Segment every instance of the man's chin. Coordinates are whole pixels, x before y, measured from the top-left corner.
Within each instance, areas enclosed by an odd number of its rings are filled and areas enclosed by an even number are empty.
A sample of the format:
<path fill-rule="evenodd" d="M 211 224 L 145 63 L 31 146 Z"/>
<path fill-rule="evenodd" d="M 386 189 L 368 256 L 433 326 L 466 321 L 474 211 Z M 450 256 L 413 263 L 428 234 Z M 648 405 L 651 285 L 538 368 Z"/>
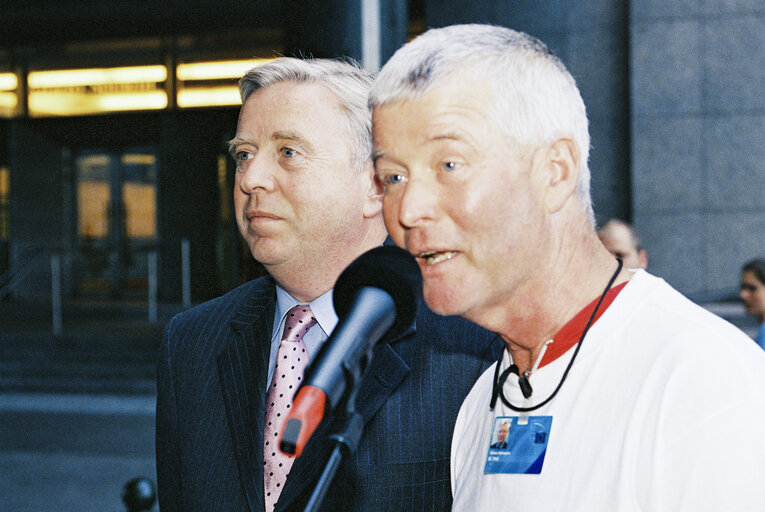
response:
<path fill-rule="evenodd" d="M 423 292 L 424 298 L 429 308 L 434 312 L 440 315 L 459 315 L 464 311 L 463 306 L 460 302 L 460 294 L 440 287 L 430 287 L 424 283 Z"/>
<path fill-rule="evenodd" d="M 280 249 L 272 240 L 260 239 L 249 244 L 251 254 L 255 260 L 267 268 L 276 266 L 288 259 L 285 256 L 285 251 Z"/>

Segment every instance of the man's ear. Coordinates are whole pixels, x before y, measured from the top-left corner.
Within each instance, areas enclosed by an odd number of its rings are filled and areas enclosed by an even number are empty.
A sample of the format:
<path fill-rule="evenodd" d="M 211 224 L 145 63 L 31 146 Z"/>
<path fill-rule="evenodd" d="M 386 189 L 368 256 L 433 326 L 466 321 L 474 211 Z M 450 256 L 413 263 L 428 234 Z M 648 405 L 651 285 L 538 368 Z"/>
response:
<path fill-rule="evenodd" d="M 371 160 L 365 168 L 364 176 L 368 177 L 367 191 L 364 203 L 364 207 L 363 214 L 365 218 L 373 218 L 382 213 L 382 204 L 383 190 L 382 185 L 376 177 L 375 174 L 374 167 Z"/>
<path fill-rule="evenodd" d="M 638 252 L 638 259 L 640 263 L 640 268 L 647 269 L 648 261 L 648 255 L 646 250 L 641 248 Z"/>
<path fill-rule="evenodd" d="M 554 213 L 561 210 L 570 197 L 576 193 L 576 188 L 579 172 L 579 151 L 575 142 L 569 138 L 560 138 L 550 144 L 544 156 L 546 193 L 545 198 L 548 213 Z"/>

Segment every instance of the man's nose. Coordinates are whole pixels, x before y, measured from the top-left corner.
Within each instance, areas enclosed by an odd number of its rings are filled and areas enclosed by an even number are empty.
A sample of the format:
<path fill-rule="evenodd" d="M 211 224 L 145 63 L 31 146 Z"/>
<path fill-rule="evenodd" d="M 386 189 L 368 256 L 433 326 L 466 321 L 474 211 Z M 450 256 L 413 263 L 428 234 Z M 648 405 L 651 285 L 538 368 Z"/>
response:
<path fill-rule="evenodd" d="M 240 189 L 245 193 L 249 194 L 258 189 L 262 189 L 268 191 L 272 191 L 275 186 L 273 163 L 269 161 L 264 155 L 254 155 L 253 158 L 242 163 L 237 171 L 240 175 L 239 184 Z"/>
<path fill-rule="evenodd" d="M 402 193 L 398 208 L 399 222 L 406 227 L 414 227 L 428 220 L 432 220 L 436 217 L 438 200 L 438 184 L 426 177 L 422 177 L 414 178 L 410 176 Z"/>

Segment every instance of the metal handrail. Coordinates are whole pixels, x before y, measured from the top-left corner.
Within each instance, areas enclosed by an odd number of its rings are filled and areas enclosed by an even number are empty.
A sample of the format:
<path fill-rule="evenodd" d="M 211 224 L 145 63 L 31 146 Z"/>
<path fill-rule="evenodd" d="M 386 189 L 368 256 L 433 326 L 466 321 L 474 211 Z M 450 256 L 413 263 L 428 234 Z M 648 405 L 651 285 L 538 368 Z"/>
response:
<path fill-rule="evenodd" d="M 31 258 L 25 258 L 22 264 L 8 269 L 0 278 L 0 283 L 4 283 L 0 288 L 0 300 L 5 299 L 25 277 L 38 268 L 48 252 L 44 249 L 37 249 Z"/>
<path fill-rule="evenodd" d="M 0 283 L 7 281 L 0 289 L 0 300 L 4 299 L 26 277 L 40 266 L 41 262 L 49 256 L 51 268 L 51 300 L 53 327 L 54 334 L 58 336 L 62 333 L 62 280 L 61 257 L 77 251 L 52 251 L 42 248 L 36 250 L 34 256 L 20 265 L 11 268 L 1 276 Z M 150 322 L 155 323 L 158 318 L 158 303 L 157 299 L 158 291 L 158 255 L 155 248 L 148 247 L 146 252 L 148 260 L 148 317 Z M 182 239 L 181 244 L 182 292 L 184 309 L 191 307 L 190 250 L 190 244 L 188 239 Z"/>

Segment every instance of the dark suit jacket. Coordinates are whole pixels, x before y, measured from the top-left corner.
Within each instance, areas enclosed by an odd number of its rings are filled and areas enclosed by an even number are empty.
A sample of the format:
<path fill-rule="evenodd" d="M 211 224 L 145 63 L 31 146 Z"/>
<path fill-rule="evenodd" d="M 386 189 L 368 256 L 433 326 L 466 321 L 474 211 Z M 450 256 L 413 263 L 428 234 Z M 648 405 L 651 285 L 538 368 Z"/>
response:
<path fill-rule="evenodd" d="M 174 317 L 166 327 L 159 358 L 156 438 L 158 493 L 162 512 L 263 511 L 263 428 L 270 344 L 276 299 L 274 282 L 265 276 Z M 459 406 L 481 372 L 498 357 L 502 344 L 498 336 L 457 317 L 438 317 L 421 301 L 413 329 L 398 339 L 378 344 L 356 400 L 357 409 L 368 422 L 357 452 L 341 466 L 321 509 L 329 511 L 449 511 L 451 500 L 449 462 L 451 436 Z M 303 510 L 333 447 L 326 437 L 331 417 L 321 425 L 292 467 L 276 510 Z"/>

